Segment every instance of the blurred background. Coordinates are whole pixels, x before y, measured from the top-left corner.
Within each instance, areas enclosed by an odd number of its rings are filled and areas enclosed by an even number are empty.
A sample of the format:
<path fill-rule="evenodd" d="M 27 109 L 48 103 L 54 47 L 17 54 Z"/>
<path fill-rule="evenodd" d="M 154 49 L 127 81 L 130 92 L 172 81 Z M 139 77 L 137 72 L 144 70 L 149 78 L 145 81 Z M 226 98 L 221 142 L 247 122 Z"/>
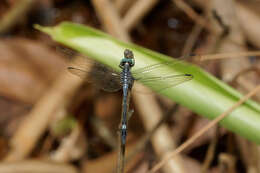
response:
<path fill-rule="evenodd" d="M 0 5 L 0 141 L 0 173 L 61 173 L 114 172 L 116 167 L 117 153 L 117 136 L 121 110 L 121 92 L 113 93 L 107 93 L 99 90 L 67 72 L 67 67 L 71 59 L 62 52 L 56 49 L 59 44 L 51 40 L 49 36 L 33 28 L 34 23 L 46 26 L 54 26 L 63 21 L 70 21 L 90 26 L 104 31 L 120 39 L 131 41 L 136 44 L 176 58 L 190 53 L 201 54 L 211 54 L 225 52 L 240 52 L 259 49 L 260 45 L 260 1 L 256 0 L 239 1 L 231 0 L 115 0 L 1 0 Z M 147 172 L 169 149 L 173 149 L 198 131 L 210 121 L 195 114 L 186 108 L 176 104 L 166 98 L 156 95 L 155 103 L 163 116 L 160 130 L 150 141 L 149 120 L 140 117 L 135 108 L 136 104 L 133 100 L 130 106 L 135 111 L 129 122 L 129 128 L 127 146 L 128 157 L 126 166 L 127 172 L 136 173 Z M 214 127 L 177 157 L 170 161 L 172 166 L 164 167 L 161 172 L 173 172 L 177 173 L 190 172 L 227 172 L 231 173 L 240 172 L 246 172 L 255 173 L 260 172 L 259 151 L 257 145 L 220 127 Z M 247 93 L 259 83 L 259 61 L 256 56 L 239 59 L 208 60 L 204 62 L 196 62 L 204 69 L 243 93 Z M 258 102 L 260 98 L 258 94 L 254 99 Z"/>

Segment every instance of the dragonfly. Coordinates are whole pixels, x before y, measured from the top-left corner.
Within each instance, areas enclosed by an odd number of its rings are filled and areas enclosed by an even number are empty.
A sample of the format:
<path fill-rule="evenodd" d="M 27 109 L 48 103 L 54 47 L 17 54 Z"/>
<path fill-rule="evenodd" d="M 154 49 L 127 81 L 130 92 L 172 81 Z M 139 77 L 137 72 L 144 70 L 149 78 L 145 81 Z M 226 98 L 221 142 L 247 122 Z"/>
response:
<path fill-rule="evenodd" d="M 97 62 L 86 57 L 83 58 L 73 66 L 68 67 L 69 72 L 80 77 L 88 82 L 91 82 L 99 88 L 103 89 L 104 91 L 113 92 L 119 91 L 121 88 L 123 93 L 122 102 L 122 113 L 120 129 L 120 134 L 122 154 L 124 155 L 127 135 L 127 124 L 130 111 L 128 111 L 130 97 L 129 96 L 132 89 L 135 81 L 140 82 L 145 85 L 152 85 L 154 90 L 159 92 L 170 87 L 172 87 L 190 80 L 194 77 L 190 74 L 167 74 L 162 76 L 150 75 L 152 73 L 161 68 L 174 65 L 181 61 L 166 61 L 161 63 L 149 65 L 135 70 L 131 70 L 135 63 L 133 52 L 129 49 L 125 49 L 123 57 L 119 64 L 121 71 L 117 71 L 103 64 Z M 165 84 L 163 85 L 160 84 L 165 82 Z"/>

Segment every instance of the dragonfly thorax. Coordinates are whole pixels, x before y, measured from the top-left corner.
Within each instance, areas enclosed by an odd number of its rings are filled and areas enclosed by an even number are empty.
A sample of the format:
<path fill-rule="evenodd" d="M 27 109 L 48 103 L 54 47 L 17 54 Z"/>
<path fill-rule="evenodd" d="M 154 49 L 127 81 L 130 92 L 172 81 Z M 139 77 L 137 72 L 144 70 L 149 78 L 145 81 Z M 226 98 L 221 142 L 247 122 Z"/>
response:
<path fill-rule="evenodd" d="M 126 63 L 128 63 L 130 67 L 130 68 L 134 66 L 135 64 L 135 63 L 134 59 L 124 58 L 123 58 L 120 63 L 119 67 L 122 69 L 123 69 Z"/>

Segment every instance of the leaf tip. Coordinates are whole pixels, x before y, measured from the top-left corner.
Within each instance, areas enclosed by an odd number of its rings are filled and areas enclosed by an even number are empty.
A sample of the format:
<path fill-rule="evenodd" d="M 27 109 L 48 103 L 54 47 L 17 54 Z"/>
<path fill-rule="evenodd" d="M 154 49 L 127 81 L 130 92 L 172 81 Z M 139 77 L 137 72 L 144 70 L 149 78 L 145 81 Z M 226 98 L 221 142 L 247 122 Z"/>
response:
<path fill-rule="evenodd" d="M 34 24 L 33 27 L 38 30 L 48 34 L 51 34 L 51 27 L 48 27 L 42 26 L 38 24 Z"/>

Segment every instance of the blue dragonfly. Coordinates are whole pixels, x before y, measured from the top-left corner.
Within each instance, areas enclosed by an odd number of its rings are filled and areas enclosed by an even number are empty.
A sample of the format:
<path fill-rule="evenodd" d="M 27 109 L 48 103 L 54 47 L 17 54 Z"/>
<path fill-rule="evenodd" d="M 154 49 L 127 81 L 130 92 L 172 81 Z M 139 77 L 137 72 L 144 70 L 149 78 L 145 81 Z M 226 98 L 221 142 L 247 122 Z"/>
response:
<path fill-rule="evenodd" d="M 97 86 L 97 87 L 109 92 L 114 92 L 119 91 L 121 88 L 123 92 L 122 109 L 122 113 L 120 129 L 120 136 L 122 156 L 124 156 L 127 133 L 127 124 L 130 111 L 128 111 L 130 97 L 129 96 L 135 80 L 145 85 L 152 86 L 154 90 L 159 92 L 163 90 L 180 84 L 190 80 L 194 77 L 190 74 L 167 74 L 162 76 L 150 75 L 147 78 L 148 74 L 150 74 L 161 68 L 175 65 L 181 61 L 168 61 L 161 63 L 151 65 L 134 70 L 130 70 L 135 66 L 135 61 L 134 56 L 132 51 L 127 48 L 124 52 L 124 56 L 119 64 L 121 72 L 114 70 L 107 66 L 90 59 L 86 57 L 80 58 L 82 60 L 67 68 L 71 73 L 80 77 L 86 81 L 86 82 L 90 82 Z"/>
<path fill-rule="evenodd" d="M 119 72 L 103 64 L 97 62 L 86 57 L 80 58 L 82 60 L 71 66 L 67 69 L 73 74 L 78 76 L 83 79 L 87 82 L 92 83 L 96 86 L 108 92 L 114 92 L 119 91 L 121 88 L 123 92 L 122 111 L 123 120 L 121 126 L 122 143 L 125 144 L 127 132 L 127 98 L 132 88 L 135 81 L 137 81 L 145 85 L 152 86 L 154 91 L 160 92 L 165 89 L 175 86 L 190 80 L 194 77 L 190 74 L 175 74 L 171 75 L 167 74 L 163 76 L 153 76 L 147 77 L 147 73 L 151 73 L 159 69 L 167 66 L 171 66 L 175 65 L 181 61 L 168 61 L 143 67 L 135 70 L 130 69 L 135 66 L 135 61 L 134 56 L 132 51 L 127 48 L 124 52 L 124 56 L 120 62 L 119 67 L 123 71 Z"/>

